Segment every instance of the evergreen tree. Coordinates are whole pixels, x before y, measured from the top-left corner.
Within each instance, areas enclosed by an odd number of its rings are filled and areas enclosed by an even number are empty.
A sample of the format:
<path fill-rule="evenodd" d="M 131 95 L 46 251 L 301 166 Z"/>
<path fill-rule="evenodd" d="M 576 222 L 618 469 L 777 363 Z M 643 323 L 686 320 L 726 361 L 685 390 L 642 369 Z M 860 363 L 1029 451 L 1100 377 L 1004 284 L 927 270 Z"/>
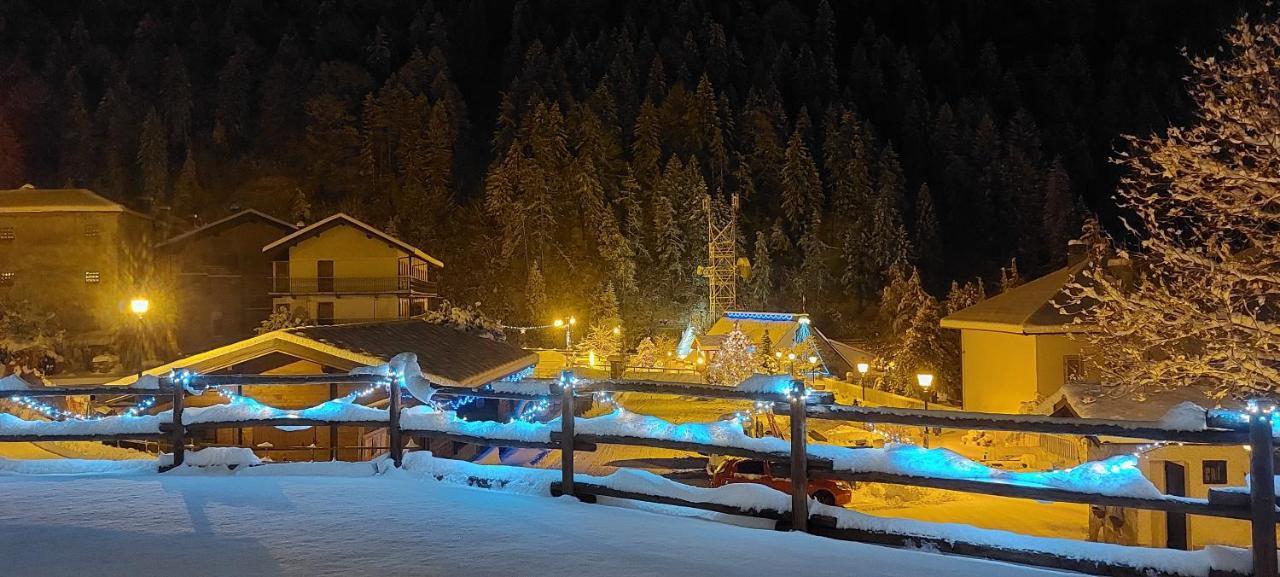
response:
<path fill-rule="evenodd" d="M 771 338 L 767 330 L 763 335 L 755 356 L 756 360 L 755 373 L 768 375 L 781 373 L 780 361 L 774 352 Z"/>
<path fill-rule="evenodd" d="M 199 180 L 193 151 L 188 147 L 184 161 L 174 182 L 172 205 L 172 214 L 185 218 L 192 217 L 202 207 L 205 200 L 205 195 Z"/>
<path fill-rule="evenodd" d="M 154 210 L 167 199 L 168 176 L 169 178 L 167 131 L 154 107 L 149 110 L 143 123 L 137 160 L 142 176 L 143 193 Z"/>
<path fill-rule="evenodd" d="M 935 211 L 932 195 L 927 184 L 921 184 L 917 194 L 915 203 L 916 219 L 912 243 L 917 255 L 917 264 L 928 278 L 937 278 L 937 274 L 941 271 L 943 259 L 938 220 Z"/>
<path fill-rule="evenodd" d="M 636 347 L 635 353 L 629 364 L 636 367 L 657 367 L 659 361 L 657 347 L 652 339 L 646 336 L 640 341 Z"/>
<path fill-rule="evenodd" d="M 1045 179 L 1043 215 L 1041 221 L 1045 245 L 1044 250 L 1050 263 L 1061 264 L 1064 260 L 1067 242 L 1072 239 L 1082 224 L 1082 217 L 1079 205 L 1072 192 L 1069 178 L 1059 159 L 1055 158 Z"/>
<path fill-rule="evenodd" d="M 782 206 L 785 216 L 791 223 L 801 224 L 814 212 L 821 208 L 821 182 L 811 154 L 802 137 L 801 131 L 798 127 L 793 133 L 786 149 L 782 185 Z"/>
<path fill-rule="evenodd" d="M 999 292 L 1003 293 L 1022 284 L 1024 282 L 1018 270 L 1017 260 L 1016 257 L 1011 259 L 1007 267 L 1002 267 L 1000 271 Z"/>
<path fill-rule="evenodd" d="M 753 353 L 751 342 L 745 333 L 736 328 L 726 334 L 719 349 L 709 364 L 706 378 L 709 384 L 735 386 L 752 375 L 755 371 L 757 363 Z"/>
<path fill-rule="evenodd" d="M 292 199 L 290 215 L 296 224 L 303 226 L 312 222 L 312 206 L 309 196 L 305 190 L 300 187 L 295 189 Z"/>
<path fill-rule="evenodd" d="M 756 310 L 768 310 L 773 286 L 772 275 L 773 275 L 769 244 L 763 231 L 757 231 L 755 239 L 751 273 L 747 289 L 750 301 Z"/>

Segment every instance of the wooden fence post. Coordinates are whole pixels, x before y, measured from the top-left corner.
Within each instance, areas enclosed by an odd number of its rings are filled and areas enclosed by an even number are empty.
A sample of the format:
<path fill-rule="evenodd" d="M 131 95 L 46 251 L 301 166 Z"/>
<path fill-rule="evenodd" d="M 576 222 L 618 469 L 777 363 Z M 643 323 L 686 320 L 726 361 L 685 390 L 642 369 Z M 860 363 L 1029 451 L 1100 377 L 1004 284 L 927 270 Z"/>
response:
<path fill-rule="evenodd" d="M 562 466 L 561 494 L 571 496 L 575 495 L 574 478 L 574 446 L 575 440 L 574 423 L 574 392 L 573 388 L 574 374 L 571 369 L 562 371 L 560 380 L 561 392 L 561 429 L 560 441 Z"/>
<path fill-rule="evenodd" d="M 173 458 L 172 467 L 183 465 L 185 458 L 185 429 L 182 419 L 185 390 L 183 381 L 170 379 L 169 383 L 172 388 L 172 431 L 170 432 Z"/>
<path fill-rule="evenodd" d="M 1275 474 L 1273 461 L 1274 443 L 1272 429 L 1273 414 L 1270 410 L 1251 415 L 1249 427 L 1250 443 L 1250 487 L 1253 575 L 1257 577 L 1273 577 L 1277 575 L 1276 504 L 1276 495 L 1274 483 Z"/>
<path fill-rule="evenodd" d="M 790 415 L 792 502 L 792 531 L 807 531 L 808 515 L 808 475 L 805 388 L 803 380 L 793 380 L 790 398 Z"/>
<path fill-rule="evenodd" d="M 396 468 L 401 467 L 403 459 L 403 449 L 400 424 L 401 402 L 401 384 L 399 375 L 395 375 L 390 380 L 388 391 L 389 397 L 389 413 L 388 434 L 390 455 Z"/>

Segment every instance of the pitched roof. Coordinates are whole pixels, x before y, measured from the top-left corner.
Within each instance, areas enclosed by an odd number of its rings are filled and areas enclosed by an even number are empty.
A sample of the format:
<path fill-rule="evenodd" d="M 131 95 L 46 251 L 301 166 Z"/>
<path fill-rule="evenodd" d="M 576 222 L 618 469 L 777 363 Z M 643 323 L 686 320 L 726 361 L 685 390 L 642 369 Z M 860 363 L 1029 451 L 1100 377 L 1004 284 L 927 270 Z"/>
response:
<path fill-rule="evenodd" d="M 479 386 L 504 377 L 536 364 L 538 356 L 517 346 L 485 338 L 450 327 L 416 319 L 294 328 L 283 331 L 310 340 L 388 361 L 397 354 L 404 352 L 416 353 L 421 368 L 429 380 L 438 384 L 456 386 Z"/>
<path fill-rule="evenodd" d="M 1081 331 L 1081 327 L 1072 324 L 1073 317 L 1058 310 L 1053 304 L 1055 300 L 1064 301 L 1065 294 L 1064 289 L 1086 266 L 1082 263 L 1060 269 L 944 317 L 941 321 L 942 328 L 983 330 L 1019 334 L 1052 334 Z"/>
<path fill-rule="evenodd" d="M 403 351 L 415 353 L 425 377 L 436 385 L 478 387 L 519 372 L 537 363 L 537 354 L 506 343 L 498 342 L 448 327 L 415 319 L 339 325 L 303 327 L 273 331 L 183 358 L 143 371 L 150 375 L 164 375 L 175 369 L 187 369 L 199 372 L 215 372 L 252 359 L 280 352 L 294 356 L 324 359 L 340 368 L 380 365 Z M 136 381 L 136 374 L 107 383 L 113 385 L 125 385 Z"/>
<path fill-rule="evenodd" d="M 43 189 L 25 187 L 17 189 L 0 190 L 0 214 L 60 212 L 99 212 L 110 213 L 133 212 L 123 206 L 87 189 Z"/>
<path fill-rule="evenodd" d="M 227 227 L 244 220 L 255 219 L 278 227 L 283 231 L 291 232 L 297 230 L 297 226 L 253 209 L 246 209 L 239 212 L 188 231 L 157 243 L 158 247 L 179 243 L 188 239 Z"/>
<path fill-rule="evenodd" d="M 800 323 L 799 318 L 808 316 L 802 314 L 763 312 L 728 311 L 711 326 L 704 335 L 698 337 L 699 346 L 706 349 L 717 350 L 725 336 L 736 328 L 746 334 L 751 342 L 759 344 L 767 331 L 774 348 L 789 349 L 795 345 L 795 336 Z"/>
<path fill-rule="evenodd" d="M 1127 390 L 1120 391 L 1095 383 L 1069 383 L 1062 386 L 1059 390 L 1042 401 L 1037 407 L 1036 412 L 1044 414 L 1066 413 L 1077 417 L 1116 420 L 1156 421 L 1160 419 L 1176 406 L 1188 402 L 1207 409 L 1218 408 L 1239 409 L 1245 405 L 1233 399 L 1216 397 L 1208 387 L 1192 385 L 1154 391 L 1143 394 Z"/>
<path fill-rule="evenodd" d="M 445 266 L 442 262 L 419 249 L 353 217 L 341 212 L 332 215 L 296 231 L 264 247 L 262 252 L 267 252 L 280 247 L 293 244 L 320 233 L 329 228 L 345 224 L 359 228 L 423 260 L 440 267 Z"/>

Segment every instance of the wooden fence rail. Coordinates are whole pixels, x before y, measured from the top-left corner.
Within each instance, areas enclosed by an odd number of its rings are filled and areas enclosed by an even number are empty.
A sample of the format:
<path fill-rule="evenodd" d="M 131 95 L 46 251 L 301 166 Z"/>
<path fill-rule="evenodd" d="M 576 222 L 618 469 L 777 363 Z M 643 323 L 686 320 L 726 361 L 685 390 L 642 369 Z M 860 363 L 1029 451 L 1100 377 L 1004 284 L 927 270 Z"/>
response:
<path fill-rule="evenodd" d="M 387 428 L 389 456 L 397 467 L 402 464 L 405 435 L 482 445 L 557 450 L 561 452 L 561 481 L 552 485 L 552 492 L 593 502 L 597 497 L 621 498 L 773 519 L 790 529 L 838 538 L 895 545 L 933 542 L 946 551 L 1070 570 L 1118 574 L 1145 574 L 1141 570 L 1035 552 L 837 527 L 834 518 L 810 515 L 809 474 L 850 481 L 907 485 L 1023 499 L 1125 507 L 1250 521 L 1252 529 L 1253 575 L 1276 577 L 1276 496 L 1273 483 L 1252 483 L 1247 494 L 1220 494 L 1208 500 L 1176 497 L 1146 498 L 1107 495 L 986 480 L 835 470 L 830 460 L 808 456 L 808 420 L 815 419 L 961 429 L 1113 437 L 1225 445 L 1249 444 L 1251 451 L 1251 479 L 1274 479 L 1271 413 L 1265 410 L 1234 423 L 1217 420 L 1196 431 L 1173 428 L 1159 423 L 848 406 L 834 404 L 830 393 L 806 390 L 803 380 L 793 380 L 788 391 L 752 391 L 729 387 L 624 379 L 577 381 L 572 371 L 564 371 L 546 393 L 443 387 L 436 390 L 439 394 L 525 401 L 560 401 L 561 430 L 543 442 L 401 427 L 402 382 L 382 375 L 188 375 L 161 379 L 159 389 L 112 387 L 75 387 L 12 391 L 18 396 L 142 395 L 172 398 L 172 420 L 155 433 L 84 435 L 0 435 L 0 441 L 170 439 L 174 466 L 182 465 L 189 433 L 202 430 L 262 426 L 355 426 Z M 787 463 L 791 478 L 790 511 L 748 510 L 729 505 L 685 500 L 667 495 L 630 492 L 575 480 L 575 453 L 594 451 L 601 444 L 633 445 Z M 682 396 L 764 403 L 789 419 L 789 449 L 773 452 L 659 438 L 576 433 L 578 401 L 597 393 L 624 392 Z M 182 424 L 186 388 L 258 385 L 298 386 L 347 384 L 388 386 L 388 418 L 372 421 L 283 418 Z"/>

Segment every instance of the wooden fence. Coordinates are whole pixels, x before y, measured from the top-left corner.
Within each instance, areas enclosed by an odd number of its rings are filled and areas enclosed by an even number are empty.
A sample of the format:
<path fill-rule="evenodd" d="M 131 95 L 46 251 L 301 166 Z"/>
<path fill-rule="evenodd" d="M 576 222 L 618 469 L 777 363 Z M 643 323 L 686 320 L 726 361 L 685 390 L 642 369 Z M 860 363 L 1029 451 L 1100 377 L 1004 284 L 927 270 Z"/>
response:
<path fill-rule="evenodd" d="M 706 385 L 636 380 L 597 380 L 577 382 L 572 371 L 562 373 L 559 385 L 545 395 L 482 389 L 441 387 L 439 394 L 531 401 L 560 401 L 561 429 L 546 441 L 516 440 L 401 427 L 402 385 L 397 379 L 374 375 L 189 375 L 181 382 L 163 378 L 159 389 L 134 389 L 117 387 L 39 389 L 18 393 L 27 396 L 110 395 L 142 395 L 172 398 L 172 418 L 157 434 L 0 435 L 0 441 L 67 440 L 107 441 L 150 438 L 167 439 L 172 447 L 174 467 L 183 463 L 188 433 L 204 429 L 268 426 L 337 426 L 384 427 L 388 430 L 390 458 L 397 467 L 402 465 L 405 435 L 500 447 L 530 447 L 561 451 L 561 481 L 552 484 L 552 493 L 592 502 L 598 497 L 619 498 L 772 519 L 782 528 L 842 539 L 899 546 L 928 544 L 941 551 L 1068 570 L 1115 575 L 1148 575 L 1151 570 L 1014 548 L 863 529 L 841 528 L 834 517 L 810 514 L 809 480 L 812 473 L 848 481 L 906 485 L 1029 500 L 1123 507 L 1250 521 L 1254 575 L 1277 576 L 1276 544 L 1277 502 L 1273 482 L 1252 483 L 1248 491 L 1211 491 L 1207 499 L 1111 496 L 1064 489 L 935 476 L 835 470 L 831 461 L 809 455 L 806 442 L 809 419 L 975 430 L 1121 438 L 1220 445 L 1248 445 L 1251 449 L 1250 478 L 1274 479 L 1274 443 L 1269 410 L 1231 421 L 1207 423 L 1203 430 L 1180 430 L 1159 423 L 834 405 L 830 393 L 804 390 L 804 380 L 793 380 L 789 392 L 761 392 Z M 594 450 L 601 444 L 630 445 L 763 460 L 778 463 L 791 472 L 790 511 L 752 510 L 724 504 L 690 501 L 665 495 L 625 491 L 575 479 L 574 453 Z M 773 452 L 670 439 L 578 433 L 575 428 L 577 400 L 596 393 L 632 392 L 766 403 L 789 420 L 789 450 Z M 336 384 L 388 386 L 388 418 L 384 421 L 353 421 L 288 418 L 182 424 L 185 387 Z"/>

